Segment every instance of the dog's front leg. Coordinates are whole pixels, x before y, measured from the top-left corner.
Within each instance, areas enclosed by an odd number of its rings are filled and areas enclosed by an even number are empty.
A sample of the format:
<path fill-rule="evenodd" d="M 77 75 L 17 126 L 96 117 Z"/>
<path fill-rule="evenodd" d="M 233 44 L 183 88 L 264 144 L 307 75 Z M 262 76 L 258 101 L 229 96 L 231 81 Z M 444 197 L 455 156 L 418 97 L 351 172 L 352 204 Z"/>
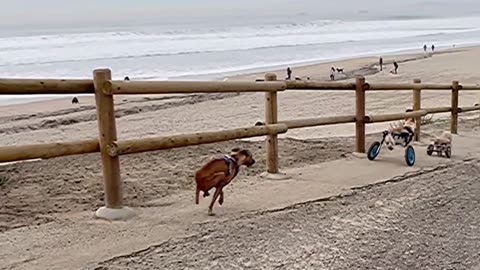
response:
<path fill-rule="evenodd" d="M 199 198 L 200 190 L 198 187 L 199 186 L 197 186 L 195 194 L 195 202 L 198 206 L 199 202 Z"/>
<path fill-rule="evenodd" d="M 216 189 L 213 197 L 209 207 L 208 214 L 210 216 L 214 216 L 215 214 L 213 212 L 213 207 L 218 197 L 222 191 L 222 187 L 217 187 Z"/>

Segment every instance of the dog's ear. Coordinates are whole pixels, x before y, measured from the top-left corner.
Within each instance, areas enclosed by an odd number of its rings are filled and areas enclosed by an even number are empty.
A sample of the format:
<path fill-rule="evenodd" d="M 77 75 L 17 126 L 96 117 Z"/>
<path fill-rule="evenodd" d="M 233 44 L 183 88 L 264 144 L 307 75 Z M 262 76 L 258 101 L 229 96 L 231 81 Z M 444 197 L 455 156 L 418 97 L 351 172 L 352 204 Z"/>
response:
<path fill-rule="evenodd" d="M 240 153 L 240 154 L 245 156 L 248 157 L 252 156 L 251 152 L 248 150 L 244 149 L 238 152 Z"/>
<path fill-rule="evenodd" d="M 239 152 L 240 150 L 240 148 L 234 148 L 230 151 L 233 152 Z"/>

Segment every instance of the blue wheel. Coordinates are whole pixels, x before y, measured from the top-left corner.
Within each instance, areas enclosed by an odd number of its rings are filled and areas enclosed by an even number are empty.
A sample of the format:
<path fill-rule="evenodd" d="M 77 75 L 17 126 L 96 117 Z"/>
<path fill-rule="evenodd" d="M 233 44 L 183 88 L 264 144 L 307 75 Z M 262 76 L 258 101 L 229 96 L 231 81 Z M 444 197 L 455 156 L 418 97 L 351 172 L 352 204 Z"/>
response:
<path fill-rule="evenodd" d="M 405 153 L 405 160 L 408 166 L 413 166 L 415 163 L 415 153 L 414 148 L 410 145 L 406 148 Z"/>
<path fill-rule="evenodd" d="M 377 157 L 380 151 L 381 147 L 381 143 L 377 141 L 370 146 L 370 147 L 367 154 L 368 159 L 372 161 Z"/>

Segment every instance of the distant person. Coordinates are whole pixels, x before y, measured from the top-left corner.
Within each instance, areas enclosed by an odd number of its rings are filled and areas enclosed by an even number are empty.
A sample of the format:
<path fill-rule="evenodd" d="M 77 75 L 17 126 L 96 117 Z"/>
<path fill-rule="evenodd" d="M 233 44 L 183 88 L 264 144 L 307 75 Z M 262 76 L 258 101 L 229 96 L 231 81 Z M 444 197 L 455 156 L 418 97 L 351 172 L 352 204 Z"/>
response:
<path fill-rule="evenodd" d="M 287 69 L 287 80 L 291 80 L 292 72 L 292 71 L 289 66 Z"/>
<path fill-rule="evenodd" d="M 432 48 L 432 52 L 434 52 L 435 48 L 435 47 L 432 43 L 431 50 Z"/>
<path fill-rule="evenodd" d="M 394 66 L 394 74 L 397 74 L 398 72 L 398 67 L 399 67 L 398 63 L 394 60 L 393 64 Z"/>
<path fill-rule="evenodd" d="M 423 47 L 424 51 L 425 53 L 427 50 L 427 45 L 425 43 Z"/>
<path fill-rule="evenodd" d="M 330 80 L 333 81 L 335 80 L 335 73 L 336 71 L 334 67 L 332 67 L 330 71 Z"/>
<path fill-rule="evenodd" d="M 124 79 L 124 81 L 130 81 L 130 79 L 127 75 Z"/>
<path fill-rule="evenodd" d="M 380 71 L 383 71 L 383 59 L 381 56 L 379 59 L 379 63 Z"/>
<path fill-rule="evenodd" d="M 79 101 L 77 97 L 74 97 L 71 102 L 73 103 L 71 104 L 79 104 Z"/>

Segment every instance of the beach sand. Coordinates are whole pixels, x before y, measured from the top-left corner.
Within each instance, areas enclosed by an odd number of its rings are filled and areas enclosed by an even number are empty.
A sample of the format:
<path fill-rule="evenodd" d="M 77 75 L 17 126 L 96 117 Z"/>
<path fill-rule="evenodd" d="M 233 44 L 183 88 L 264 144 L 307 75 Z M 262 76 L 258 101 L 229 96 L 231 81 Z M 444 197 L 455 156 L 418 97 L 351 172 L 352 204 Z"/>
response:
<path fill-rule="evenodd" d="M 0 166 L 0 174 L 8 177 L 7 183 L 0 187 L 0 195 L 3 199 L 0 205 L 0 231 L 47 222 L 56 214 L 80 211 L 92 211 L 103 204 L 101 164 L 98 154 L 91 154 L 25 163 Z M 248 126 L 264 119 L 264 95 L 260 93 L 246 94 L 205 94 L 135 97 L 115 97 L 118 135 L 119 139 L 128 139 L 208 131 Z M 191 188 L 193 169 L 213 155 L 223 153 L 238 145 L 251 149 L 258 158 L 259 165 L 264 163 L 263 143 L 261 138 L 252 142 L 238 141 L 126 156 L 121 158 L 122 178 L 125 182 L 125 199 L 132 206 L 146 206 L 150 200 Z M 82 96 L 79 105 L 72 105 L 69 98 L 0 107 L 0 146 L 52 142 L 61 142 L 97 138 L 98 131 L 93 97 Z M 368 82 L 410 82 L 417 77 L 426 83 L 449 83 L 454 80 L 467 84 L 480 83 L 476 65 L 480 60 L 480 48 L 467 48 L 442 52 L 426 58 L 421 54 L 384 56 L 384 62 L 388 63 L 395 59 L 400 63 L 399 75 L 390 74 L 391 64 L 385 67 L 383 72 L 378 72 L 376 66 L 377 58 L 364 58 L 293 68 L 293 75 L 326 81 L 331 66 L 345 68 L 345 81 L 354 80 L 354 75 L 365 75 Z M 292 130 L 281 136 L 280 146 L 281 166 L 291 168 L 346 157 L 353 149 L 354 124 Z M 354 92 L 316 91 L 286 91 L 279 94 L 279 120 L 338 115 L 354 114 Z M 367 94 L 367 113 L 399 113 L 412 106 L 412 91 L 399 92 L 376 92 Z M 440 92 L 423 91 L 422 96 L 422 107 L 450 106 L 450 91 Z M 460 106 L 471 106 L 478 101 L 478 93 L 462 91 L 460 95 Z M 264 72 L 233 77 L 229 80 L 252 80 L 263 77 Z M 368 132 L 376 132 L 385 128 L 384 124 L 368 125 Z M 264 166 L 257 166 L 242 177 L 258 173 L 264 170 Z M 282 79 L 285 75 L 285 70 L 273 71 Z"/>
<path fill-rule="evenodd" d="M 264 98 L 262 92 L 249 94 L 205 94 L 137 97 L 115 96 L 118 135 L 119 139 L 128 139 L 216 130 L 248 126 L 264 119 Z M 451 83 L 454 79 L 466 84 L 480 83 L 476 62 L 480 60 L 480 48 L 466 48 L 441 52 L 425 59 L 423 54 L 413 55 L 384 56 L 384 64 L 396 59 L 400 66 L 398 75 L 388 73 L 392 68 L 391 64 L 386 65 L 382 73 L 377 70 L 377 58 L 364 58 L 293 68 L 293 76 L 308 77 L 318 80 L 328 80 L 330 66 L 341 67 L 345 69 L 344 81 L 353 81 L 356 75 L 365 75 L 368 82 L 410 82 L 419 77 L 425 83 Z M 81 105 L 72 105 L 69 98 L 65 98 L 18 105 L 0 107 L 0 133 L 2 137 L 1 145 L 69 141 L 96 138 L 98 131 L 93 97 L 80 97 Z M 279 94 L 279 120 L 354 114 L 354 92 L 317 91 L 287 91 Z M 412 106 L 412 91 L 394 92 L 377 92 L 367 93 L 367 114 L 401 112 Z M 337 136 L 351 136 L 355 130 L 352 124 L 294 130 L 288 132 L 285 136 L 303 139 Z M 439 92 L 422 91 L 422 107 L 450 106 L 450 91 Z M 459 106 L 470 106 L 479 101 L 478 92 L 461 91 Z M 252 80 L 263 77 L 265 73 L 259 73 L 228 78 L 232 80 Z M 383 124 L 368 125 L 367 132 L 376 132 L 383 128 Z M 273 71 L 282 79 L 285 75 L 285 70 Z"/>

